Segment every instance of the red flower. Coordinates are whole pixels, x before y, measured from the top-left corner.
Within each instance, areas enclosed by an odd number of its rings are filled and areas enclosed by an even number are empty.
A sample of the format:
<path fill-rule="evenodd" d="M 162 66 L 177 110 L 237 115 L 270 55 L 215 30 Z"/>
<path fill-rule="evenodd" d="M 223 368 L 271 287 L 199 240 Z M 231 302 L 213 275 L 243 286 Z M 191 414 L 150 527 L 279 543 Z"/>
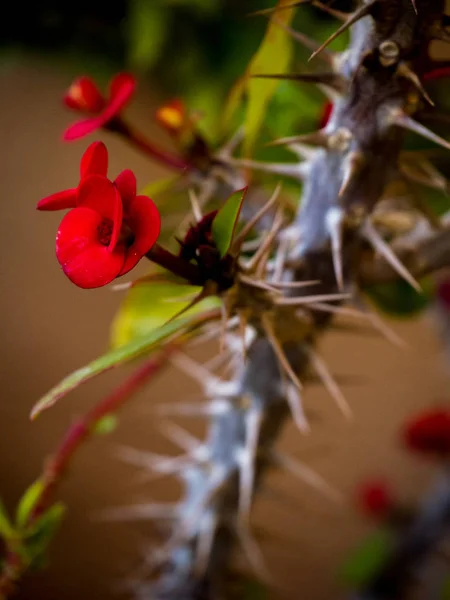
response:
<path fill-rule="evenodd" d="M 387 514 L 391 511 L 394 504 L 393 498 L 389 489 L 385 482 L 381 481 L 372 481 L 362 484 L 358 490 L 358 502 L 365 513 L 372 517 L 378 518 L 387 516 Z"/>
<path fill-rule="evenodd" d="M 81 161 L 81 179 L 78 187 L 51 195 L 38 203 L 37 209 L 44 210 L 72 209 L 64 217 L 58 230 L 56 241 L 56 252 L 57 258 L 65 273 L 72 282 L 83 288 L 93 288 L 103 286 L 131 270 L 156 242 L 160 231 L 160 217 L 157 207 L 150 198 L 136 194 L 136 178 L 130 170 L 124 170 L 113 183 L 106 177 L 108 156 L 106 148 L 102 142 L 94 142 L 85 152 Z"/>
<path fill-rule="evenodd" d="M 64 103 L 70 108 L 78 111 L 95 115 L 77 122 L 70 126 L 65 132 L 63 136 L 65 140 L 75 140 L 108 125 L 113 119 L 117 118 L 133 96 L 136 86 L 136 81 L 132 75 L 125 73 L 119 73 L 110 81 L 108 99 L 102 96 L 94 82 L 89 78 L 84 76 L 78 79 L 73 83 L 64 97 Z"/>
<path fill-rule="evenodd" d="M 403 435 L 406 445 L 410 450 L 426 454 L 444 456 L 448 456 L 450 452 L 450 411 L 445 409 L 428 410 L 422 413 L 407 423 L 404 429 Z"/>

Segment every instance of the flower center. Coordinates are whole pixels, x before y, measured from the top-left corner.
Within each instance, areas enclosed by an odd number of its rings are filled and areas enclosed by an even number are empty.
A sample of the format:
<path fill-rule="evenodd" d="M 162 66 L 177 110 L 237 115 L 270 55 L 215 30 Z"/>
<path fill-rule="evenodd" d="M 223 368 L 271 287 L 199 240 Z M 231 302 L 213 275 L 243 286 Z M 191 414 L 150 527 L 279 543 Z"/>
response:
<path fill-rule="evenodd" d="M 110 243 L 113 230 L 113 220 L 105 218 L 98 226 L 97 230 L 98 232 L 98 236 L 99 242 L 103 245 L 108 246 Z"/>

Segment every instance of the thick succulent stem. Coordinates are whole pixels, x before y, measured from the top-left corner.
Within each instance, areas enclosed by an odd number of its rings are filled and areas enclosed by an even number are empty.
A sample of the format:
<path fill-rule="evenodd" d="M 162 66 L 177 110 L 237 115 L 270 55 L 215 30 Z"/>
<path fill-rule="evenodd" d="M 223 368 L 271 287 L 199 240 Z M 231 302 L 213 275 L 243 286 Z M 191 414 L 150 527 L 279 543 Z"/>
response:
<path fill-rule="evenodd" d="M 394 275 L 407 276 L 395 259 L 389 262 L 373 260 L 372 246 L 387 259 L 386 249 L 372 225 L 371 216 L 389 184 L 397 175 L 405 130 L 410 129 L 448 146 L 411 119 L 425 100 L 419 83 L 428 62 L 431 39 L 447 37 L 442 26 L 444 0 L 416 0 L 416 8 L 410 0 L 365 0 L 354 14 L 350 47 L 336 62 L 340 84 L 331 118 L 323 132 L 328 140 L 301 169 L 304 185 L 298 214 L 291 227 L 297 240 L 282 275 L 282 281 L 320 281 L 313 289 L 316 295 L 337 293 L 354 288 L 360 281 L 388 279 Z M 302 317 L 307 326 L 298 328 L 289 336 L 278 335 L 270 328 L 282 319 L 276 307 L 267 315 L 249 312 L 248 323 L 255 336 L 230 382 L 223 382 L 205 375 L 203 382 L 211 413 L 209 433 L 204 443 L 192 443 L 185 461 L 173 471 L 186 482 L 185 493 L 174 514 L 175 518 L 169 541 L 157 556 L 158 579 L 147 586 L 139 584 L 136 589 L 142 597 L 163 600 L 205 600 L 228 597 L 227 586 L 232 553 L 237 542 L 241 544 L 255 568 L 265 571 L 248 526 L 248 515 L 253 496 L 267 468 L 278 463 L 273 448 L 287 417 L 292 413 L 301 427 L 301 416 L 294 407 L 302 408 L 298 387 L 290 373 L 304 381 L 313 367 L 326 381 L 323 364 L 312 351 L 315 339 L 331 321 L 332 313 L 304 306 Z M 429 253 L 425 264 L 411 251 L 407 262 L 418 276 L 435 267 L 434 241 L 424 243 Z M 311 295 L 311 288 L 289 288 L 289 297 Z M 449 234 L 445 233 L 440 241 L 447 249 Z M 283 354 L 289 363 L 283 366 Z"/>

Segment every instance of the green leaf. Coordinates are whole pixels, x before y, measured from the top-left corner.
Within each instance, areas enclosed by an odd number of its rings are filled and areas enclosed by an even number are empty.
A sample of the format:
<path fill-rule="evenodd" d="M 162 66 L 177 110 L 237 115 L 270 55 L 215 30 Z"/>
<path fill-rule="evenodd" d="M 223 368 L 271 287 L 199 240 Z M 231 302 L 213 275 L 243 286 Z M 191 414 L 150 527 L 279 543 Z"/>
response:
<path fill-rule="evenodd" d="M 141 194 L 149 197 L 153 199 L 157 196 L 167 191 L 179 181 L 180 177 L 178 174 L 163 178 L 155 181 L 149 184 L 142 190 Z"/>
<path fill-rule="evenodd" d="M 360 544 L 350 555 L 345 561 L 340 570 L 340 578 L 348 587 L 357 588 L 363 586 L 379 571 L 389 558 L 395 546 L 395 538 L 392 532 L 385 530 L 381 530 L 374 533 Z"/>
<path fill-rule="evenodd" d="M 55 503 L 25 532 L 25 536 L 23 542 L 23 551 L 28 564 L 33 568 L 36 569 L 46 566 L 47 560 L 46 554 L 50 544 L 61 522 L 67 508 L 61 503 Z"/>
<path fill-rule="evenodd" d="M 251 61 L 248 71 L 247 93 L 248 97 L 245 122 L 244 154 L 250 155 L 260 129 L 265 120 L 269 102 L 279 86 L 279 80 L 271 79 L 262 79 L 252 78 L 251 75 L 264 74 L 281 74 L 287 72 L 292 54 L 292 39 L 279 25 L 270 21 L 263 40 L 259 48 Z M 280 11 L 277 15 L 277 20 L 285 25 L 289 25 L 294 15 L 294 9 Z M 292 0 L 279 0 L 277 6 L 289 5 Z"/>
<path fill-rule="evenodd" d="M 434 284 L 431 278 L 426 278 L 420 282 L 422 287 L 422 293 L 415 291 L 410 284 L 403 280 L 398 280 L 393 282 L 375 285 L 364 289 L 364 291 L 378 309 L 388 315 L 398 318 L 411 318 L 416 316 L 426 309 L 430 303 L 434 295 Z"/>
<path fill-rule="evenodd" d="M 249 155 L 256 141 L 261 127 L 266 120 L 268 105 L 281 81 L 274 79 L 257 79 L 250 76 L 260 74 L 281 74 L 287 72 L 292 55 L 293 42 L 290 36 L 277 24 L 269 22 L 265 35 L 257 51 L 250 62 L 243 76 L 237 80 L 228 96 L 223 113 L 222 121 L 226 130 L 230 128 L 232 120 L 242 103 L 245 94 L 247 98 L 247 103 L 244 122 L 245 128 L 244 154 Z M 287 9 L 277 13 L 277 20 L 283 24 L 290 25 L 295 9 Z M 292 0 L 279 0 L 277 6 L 289 5 Z"/>
<path fill-rule="evenodd" d="M 44 485 L 42 479 L 38 479 L 32 483 L 24 493 L 19 502 L 16 513 L 16 523 L 19 528 L 22 528 L 26 526 L 30 515 L 40 498 Z"/>
<path fill-rule="evenodd" d="M 212 237 L 222 257 L 227 253 L 232 243 L 240 213 L 247 189 L 244 188 L 233 193 L 225 202 L 218 212 L 212 223 Z"/>
<path fill-rule="evenodd" d="M 186 285 L 181 285 L 170 282 L 150 282 L 137 284 L 131 288 L 112 324 L 111 335 L 112 348 L 119 348 L 151 335 L 168 321 L 185 308 L 193 298 L 201 291 L 201 287 Z M 206 310 L 220 306 L 220 300 L 214 296 L 202 301 L 187 311 L 182 317 L 189 318 Z"/>
<path fill-rule="evenodd" d="M 118 417 L 113 414 L 107 414 L 98 421 L 93 429 L 93 433 L 100 435 L 106 435 L 113 432 L 117 428 L 118 422 Z"/>
<path fill-rule="evenodd" d="M 127 23 L 128 35 L 128 55 L 129 61 L 132 67 L 140 69 L 148 69 L 154 65 L 158 59 L 168 31 L 169 22 L 169 13 L 167 9 L 163 4 L 153 0 L 150 2 L 147 0 L 133 0 L 129 2 Z"/>
<path fill-rule="evenodd" d="M 10 521 L 6 508 L 0 498 L 0 536 L 6 540 L 15 536 L 15 531 Z"/>
<path fill-rule="evenodd" d="M 166 324 L 157 329 L 154 329 L 122 346 L 114 348 L 108 352 L 66 377 L 39 400 L 32 409 L 31 416 L 32 419 L 36 418 L 42 411 L 47 409 L 54 405 L 58 400 L 80 385 L 94 377 L 116 366 L 127 362 L 144 354 L 149 352 L 168 338 L 182 329 L 193 321 L 192 315 L 188 317 L 184 316 Z"/>

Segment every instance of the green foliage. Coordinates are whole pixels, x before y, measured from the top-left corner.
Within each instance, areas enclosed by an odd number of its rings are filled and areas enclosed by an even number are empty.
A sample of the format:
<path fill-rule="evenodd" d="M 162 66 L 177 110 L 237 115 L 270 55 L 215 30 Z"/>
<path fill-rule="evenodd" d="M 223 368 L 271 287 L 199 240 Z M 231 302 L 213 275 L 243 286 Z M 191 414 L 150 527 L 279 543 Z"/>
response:
<path fill-rule="evenodd" d="M 11 524 L 9 516 L 7 512 L 6 508 L 0 498 L 0 537 L 6 540 L 15 536 L 15 531 L 13 525 Z"/>
<path fill-rule="evenodd" d="M 167 32 L 170 22 L 170 14 L 168 8 L 162 3 L 155 0 L 148 2 L 148 0 L 129 0 L 129 11 L 127 23 L 128 43 L 128 59 L 131 66 L 136 69 L 151 68 L 159 58 L 163 46 L 167 36 Z"/>
<path fill-rule="evenodd" d="M 65 513 L 66 509 L 62 503 L 55 503 L 45 512 L 31 525 L 25 530 L 21 550 L 21 554 L 28 565 L 34 569 L 39 569 L 47 566 L 47 552 L 50 544 L 53 539 Z"/>
<path fill-rule="evenodd" d="M 113 348 L 120 349 L 136 343 L 141 339 L 147 339 L 163 328 L 167 322 L 187 307 L 190 301 L 201 291 L 200 287 L 173 283 L 152 281 L 139 283 L 132 287 L 115 318 L 113 322 L 111 340 Z M 183 315 L 182 326 L 185 320 L 206 310 L 220 306 L 219 298 L 211 297 L 204 300 L 191 308 Z"/>
<path fill-rule="evenodd" d="M 25 527 L 33 510 L 38 502 L 43 490 L 43 483 L 41 479 L 38 479 L 29 486 L 22 496 L 19 502 L 16 513 L 16 523 L 19 528 Z"/>
<path fill-rule="evenodd" d="M 191 316 L 184 316 L 156 329 L 152 329 L 145 334 L 134 339 L 127 344 L 112 349 L 83 367 L 75 371 L 66 377 L 39 400 L 32 409 L 31 418 L 35 418 L 44 410 L 49 408 L 75 388 L 96 376 L 116 366 L 130 361 L 151 351 L 157 346 L 161 346 L 167 339 L 184 328 L 194 320 Z"/>
<path fill-rule="evenodd" d="M 220 253 L 221 257 L 225 256 L 229 250 L 233 239 L 243 203 L 246 193 L 246 189 L 234 192 L 226 201 L 217 214 L 212 224 L 212 237 Z"/>
<path fill-rule="evenodd" d="M 232 89 L 224 113 L 225 126 L 229 123 L 238 109 L 245 93 L 247 98 L 247 102 L 244 122 L 245 130 L 244 153 L 250 154 L 256 141 L 262 125 L 266 118 L 268 105 L 279 85 L 279 81 L 275 79 L 260 79 L 252 77 L 253 75 L 268 74 L 278 74 L 287 72 L 292 56 L 292 38 L 276 24 L 269 22 L 265 35 L 256 53 L 253 57 L 245 73 Z M 294 14 L 294 9 L 281 11 L 278 18 L 284 25 L 289 25 Z M 279 0 L 278 5 L 281 6 L 289 4 L 291 0 Z"/>
<path fill-rule="evenodd" d="M 386 530 L 380 530 L 373 533 L 360 544 L 346 559 L 340 570 L 340 580 L 347 586 L 356 589 L 361 587 L 368 583 L 372 577 L 376 575 L 380 568 L 385 564 L 394 548 L 395 542 L 394 534 Z"/>
<path fill-rule="evenodd" d="M 419 293 L 410 286 L 412 285 L 401 279 L 388 283 L 378 284 L 364 289 L 364 291 L 378 309 L 387 314 L 396 318 L 411 318 L 416 316 L 426 309 L 434 296 L 434 284 L 432 278 L 427 278 L 421 282 L 423 292 Z"/>

